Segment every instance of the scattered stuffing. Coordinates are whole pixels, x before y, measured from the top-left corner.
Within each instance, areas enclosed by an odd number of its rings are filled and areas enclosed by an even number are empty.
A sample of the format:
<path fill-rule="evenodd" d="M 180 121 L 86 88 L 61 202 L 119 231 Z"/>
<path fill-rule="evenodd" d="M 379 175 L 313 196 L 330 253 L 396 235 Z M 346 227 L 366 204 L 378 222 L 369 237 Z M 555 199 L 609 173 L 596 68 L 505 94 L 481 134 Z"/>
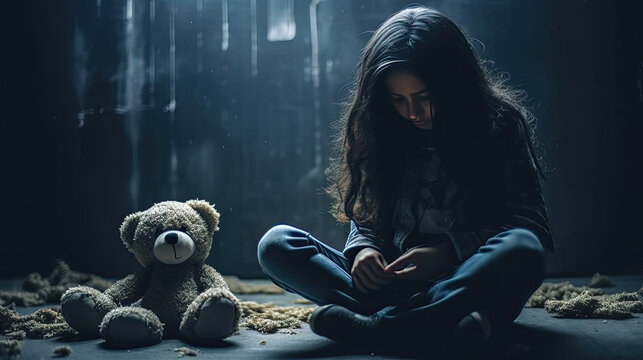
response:
<path fill-rule="evenodd" d="M 21 352 L 22 348 L 22 341 L 25 336 L 25 331 L 17 331 L 15 332 L 9 332 L 5 334 L 0 334 L 0 358 L 7 359 L 16 359 Z"/>
<path fill-rule="evenodd" d="M 638 298 L 636 292 L 606 295 L 603 290 L 586 286 L 577 287 L 567 282 L 560 283 L 543 283 L 527 301 L 527 306 L 536 307 L 544 307 L 548 312 L 555 313 L 560 317 L 569 318 L 598 318 L 621 319 L 633 317 L 632 313 L 638 313 L 643 312 L 643 304 Z M 601 284 L 612 283 L 605 277 L 596 272 L 590 284 L 597 283 Z"/>
<path fill-rule="evenodd" d="M 0 356 L 3 358 L 16 359 L 21 352 L 22 348 L 22 341 L 18 340 L 6 339 L 0 337 Z"/>
<path fill-rule="evenodd" d="M 313 304 L 313 302 L 307 299 L 300 298 L 302 299 L 297 299 L 289 301 L 290 303 L 297 304 Z"/>
<path fill-rule="evenodd" d="M 543 283 L 532 295 L 527 301 L 526 305 L 532 307 L 537 307 L 542 308 L 547 300 L 570 300 L 572 297 L 585 291 L 589 292 L 590 295 L 594 296 L 599 295 L 603 295 L 604 291 L 601 289 L 596 289 L 585 286 L 578 287 L 573 285 L 568 282 L 563 282 L 559 283 Z"/>
<path fill-rule="evenodd" d="M 574 295 L 571 299 L 565 300 L 546 300 L 545 305 L 546 311 L 556 313 L 561 317 L 568 318 L 596 318 L 623 319 L 633 317 L 632 313 L 639 313 L 643 312 L 643 304 L 638 298 L 636 292 L 626 293 L 621 293 L 609 295 L 592 295 L 587 290 L 579 294 Z"/>
<path fill-rule="evenodd" d="M 56 357 L 65 357 L 70 355 L 72 351 L 71 347 L 63 345 L 64 346 L 58 346 L 53 349 L 53 352 Z"/>
<path fill-rule="evenodd" d="M 22 290 L 6 291 L 0 291 L 0 357 L 10 359 L 15 358 L 21 353 L 22 341 L 25 337 L 39 339 L 46 339 L 61 336 L 76 335 L 75 331 L 69 327 L 62 317 L 59 307 L 46 307 L 38 310 L 32 314 L 20 317 L 15 310 L 15 306 L 34 306 L 48 303 L 59 303 L 62 295 L 68 288 L 80 285 L 90 286 L 104 292 L 111 284 L 110 281 L 95 275 L 73 271 L 61 260 L 56 260 L 54 268 L 50 275 L 44 278 L 39 273 L 31 273 L 23 280 Z"/>
<path fill-rule="evenodd" d="M 277 286 L 270 284 L 252 284 L 241 282 L 239 278 L 231 275 L 223 276 L 231 291 L 236 294 L 256 294 L 260 293 L 267 294 L 283 294 L 285 291 Z"/>
<path fill-rule="evenodd" d="M 64 320 L 59 307 L 44 307 L 31 314 L 23 316 L 19 316 L 17 312 L 13 308 L 0 305 L 0 335 L 4 335 L 21 331 L 24 332 L 26 337 L 36 339 L 47 339 L 62 336 L 69 336 L 77 334 Z"/>
<path fill-rule="evenodd" d="M 50 275 L 44 278 L 39 273 L 30 273 L 24 280 L 22 286 L 22 290 L 8 291 L 0 291 L 0 305 L 7 305 L 13 303 L 19 306 L 30 306 L 41 305 L 47 303 L 59 303 L 62 295 L 67 289 L 74 286 L 83 285 L 95 288 L 101 291 L 105 290 L 112 284 L 111 281 L 107 280 L 96 275 L 72 271 L 66 263 L 61 260 L 56 260 L 55 266 Z"/>
<path fill-rule="evenodd" d="M 177 352 L 179 357 L 188 356 L 197 356 L 198 354 L 198 350 L 194 350 L 186 347 L 180 347 L 178 348 L 174 348 L 173 351 Z"/>
<path fill-rule="evenodd" d="M 266 341 L 264 340 L 263 340 L 258 344 L 262 345 L 266 345 Z"/>
<path fill-rule="evenodd" d="M 13 332 L 10 332 L 6 334 L 2 335 L 0 335 L 0 338 L 8 340 L 17 340 L 21 341 L 26 337 L 26 333 L 23 331 L 17 331 Z"/>
<path fill-rule="evenodd" d="M 608 277 L 597 272 L 593 276 L 590 282 L 587 286 L 591 288 L 595 288 L 610 287 L 614 286 L 610 279 Z"/>
<path fill-rule="evenodd" d="M 46 301 L 46 294 L 22 291 L 0 291 L 0 305 L 11 304 L 17 304 L 20 306 L 34 306 L 44 304 Z"/>
<path fill-rule="evenodd" d="M 264 333 L 274 333 L 281 329 L 287 333 L 294 334 L 294 330 L 301 327 L 302 322 L 307 322 L 315 307 L 279 307 L 271 303 L 261 304 L 251 301 L 241 301 L 242 315 L 242 321 L 241 326 Z"/>

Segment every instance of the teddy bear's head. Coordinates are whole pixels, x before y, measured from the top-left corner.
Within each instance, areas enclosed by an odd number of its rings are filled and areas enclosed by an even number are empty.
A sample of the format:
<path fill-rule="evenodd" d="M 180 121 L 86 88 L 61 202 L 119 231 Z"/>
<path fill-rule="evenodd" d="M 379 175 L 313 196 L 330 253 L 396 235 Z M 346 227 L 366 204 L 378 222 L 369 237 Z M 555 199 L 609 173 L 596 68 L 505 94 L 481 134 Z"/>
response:
<path fill-rule="evenodd" d="M 199 200 L 190 200 L 186 202 L 167 201 L 156 204 L 144 211 L 134 213 L 126 217 L 120 228 L 121 238 L 128 250 L 134 254 L 141 265 L 145 267 L 156 262 L 170 265 L 186 263 L 204 263 L 210 251 L 214 232 L 218 230 L 219 214 L 212 205 L 205 201 Z"/>

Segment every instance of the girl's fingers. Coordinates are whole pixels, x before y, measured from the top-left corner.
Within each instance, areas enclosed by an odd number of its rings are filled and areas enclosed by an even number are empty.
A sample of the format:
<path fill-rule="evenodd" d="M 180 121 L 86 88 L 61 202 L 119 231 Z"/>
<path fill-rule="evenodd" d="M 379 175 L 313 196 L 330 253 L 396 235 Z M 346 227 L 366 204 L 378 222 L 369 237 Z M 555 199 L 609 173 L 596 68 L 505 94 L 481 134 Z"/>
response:
<path fill-rule="evenodd" d="M 387 263 L 385 258 L 380 254 L 376 259 L 381 266 L 382 269 L 386 268 L 388 264 Z"/>
<path fill-rule="evenodd" d="M 378 263 L 369 263 L 368 266 L 370 270 L 369 274 L 373 276 L 370 277 L 374 280 L 377 279 L 377 282 L 383 285 L 389 282 L 390 278 L 392 278 L 394 275 L 390 273 L 385 272 L 383 267 Z"/>
<path fill-rule="evenodd" d="M 360 291 L 362 292 L 366 292 L 367 290 L 362 283 L 359 277 L 356 273 L 354 274 L 353 274 L 352 278 L 356 288 Z"/>
<path fill-rule="evenodd" d="M 387 266 L 386 260 L 382 257 L 377 257 L 372 265 L 372 267 L 380 277 L 389 278 L 393 275 L 385 271 L 385 269 Z"/>
<path fill-rule="evenodd" d="M 368 291 L 368 289 L 376 289 L 379 287 L 362 271 L 358 271 L 358 276 L 362 284 L 365 289 L 364 292 Z"/>
<path fill-rule="evenodd" d="M 401 256 L 397 259 L 388 265 L 384 270 L 387 272 L 393 272 L 397 269 L 401 269 L 413 262 L 411 258 L 413 257 L 408 254 L 406 254 Z"/>
<path fill-rule="evenodd" d="M 378 283 L 379 279 L 378 278 L 372 271 L 369 266 L 366 265 L 362 267 L 359 270 L 360 280 L 361 278 L 362 282 L 366 288 L 374 290 L 380 287 Z"/>
<path fill-rule="evenodd" d="M 378 288 L 388 283 L 388 278 L 392 276 L 392 274 L 383 275 L 383 269 L 378 269 L 376 264 L 369 264 L 363 268 L 364 275 L 368 277 L 371 282 L 375 283 L 378 287 Z"/>
<path fill-rule="evenodd" d="M 417 266 L 414 266 L 403 269 L 404 270 L 395 271 L 395 274 L 397 278 L 404 279 L 413 278 L 415 272 L 417 268 Z"/>
<path fill-rule="evenodd" d="M 391 278 L 395 276 L 393 273 L 386 272 L 384 268 L 386 262 L 382 256 L 364 258 L 355 264 L 351 272 L 354 283 L 357 289 L 363 292 L 367 292 L 369 290 L 376 290 L 389 283 Z"/>

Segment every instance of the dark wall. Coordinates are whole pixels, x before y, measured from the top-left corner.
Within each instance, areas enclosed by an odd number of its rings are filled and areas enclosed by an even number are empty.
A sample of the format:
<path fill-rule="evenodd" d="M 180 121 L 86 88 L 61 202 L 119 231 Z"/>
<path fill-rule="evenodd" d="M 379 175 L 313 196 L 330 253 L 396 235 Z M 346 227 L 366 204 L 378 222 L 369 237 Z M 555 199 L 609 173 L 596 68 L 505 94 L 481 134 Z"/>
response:
<path fill-rule="evenodd" d="M 228 44 L 225 48 L 223 0 L 174 1 L 170 0 L 133 1 L 129 14 L 127 0 L 95 2 L 78 0 L 63 3 L 47 1 L 2 4 L 0 99 L 2 103 L 2 189 L 1 206 L 3 259 L 0 263 L 0 276 L 19 276 L 32 271 L 48 272 L 55 257 L 65 259 L 73 268 L 117 277 L 139 268 L 118 238 L 118 227 L 125 215 L 164 200 L 199 198 L 212 201 L 223 216 L 208 262 L 222 272 L 251 277 L 262 276 L 255 257 L 256 242 L 266 229 L 277 223 L 289 223 L 305 229 L 339 249 L 346 238 L 346 226 L 336 224 L 328 213 L 329 200 L 323 191 L 331 122 L 335 120 L 361 49 L 373 31 L 387 16 L 410 3 L 405 1 L 321 1 L 316 7 L 317 27 L 311 32 L 310 2 L 294 0 L 295 39 L 287 41 L 267 41 L 269 1 L 228 1 Z M 643 44 L 638 1 L 441 1 L 425 2 L 454 18 L 474 41 L 483 58 L 495 61 L 494 66 L 511 74 L 509 83 L 529 93 L 527 101 L 538 120 L 537 135 L 547 168 L 545 190 L 557 251 L 549 260 L 549 274 L 621 273 L 643 269 L 643 245 L 636 226 L 643 219 L 641 162 Z M 312 52 L 316 35 L 319 53 Z"/>

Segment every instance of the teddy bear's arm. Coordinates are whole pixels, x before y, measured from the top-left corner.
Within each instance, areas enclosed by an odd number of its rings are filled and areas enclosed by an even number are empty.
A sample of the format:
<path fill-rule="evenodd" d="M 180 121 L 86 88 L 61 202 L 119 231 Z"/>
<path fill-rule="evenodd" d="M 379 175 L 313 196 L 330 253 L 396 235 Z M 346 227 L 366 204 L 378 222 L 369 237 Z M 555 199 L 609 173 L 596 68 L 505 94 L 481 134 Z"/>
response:
<path fill-rule="evenodd" d="M 110 288 L 105 291 L 105 294 L 109 296 L 116 303 L 122 305 L 130 304 L 141 298 L 145 291 L 149 272 L 145 269 L 129 275 L 113 284 Z"/>
<path fill-rule="evenodd" d="M 197 282 L 199 287 L 199 291 L 203 292 L 204 291 L 210 288 L 221 288 L 229 290 L 228 285 L 220 274 L 210 266 L 204 263 L 197 277 Z"/>

